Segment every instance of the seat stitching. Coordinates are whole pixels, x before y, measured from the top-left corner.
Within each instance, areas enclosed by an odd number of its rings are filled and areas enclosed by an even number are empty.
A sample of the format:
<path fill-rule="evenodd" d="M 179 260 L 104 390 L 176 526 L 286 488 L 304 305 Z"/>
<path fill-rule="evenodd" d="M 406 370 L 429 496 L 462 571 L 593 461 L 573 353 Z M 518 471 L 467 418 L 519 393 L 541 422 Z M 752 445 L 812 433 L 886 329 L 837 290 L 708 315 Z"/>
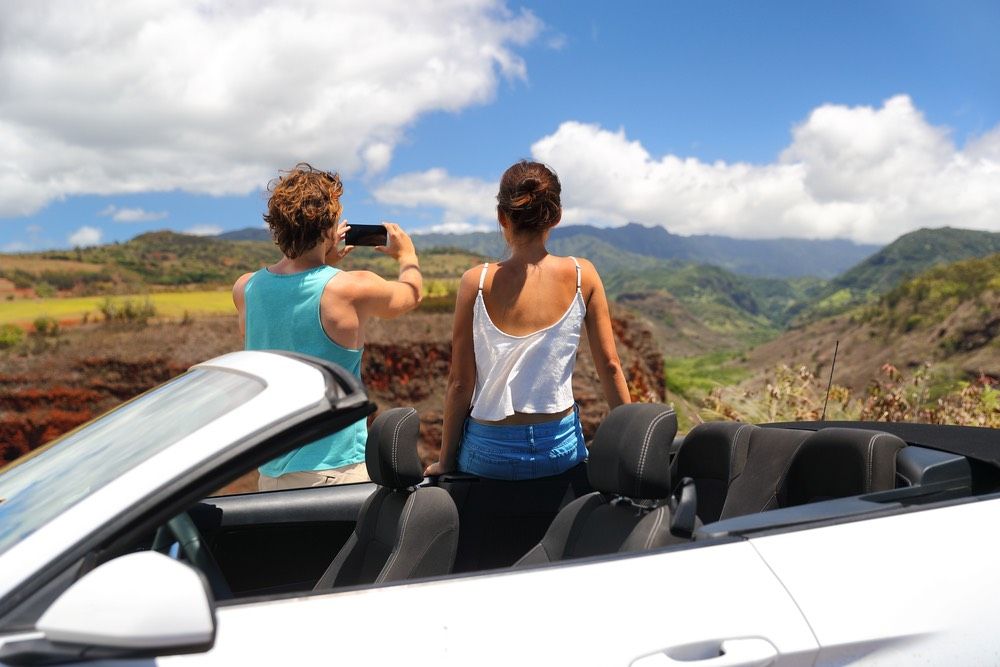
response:
<path fill-rule="evenodd" d="M 392 459 L 393 473 L 397 486 L 400 482 L 397 466 L 398 435 L 402 425 L 411 415 L 416 414 L 416 411 L 411 409 L 403 418 L 398 421 L 394 431 L 392 445 Z"/>
<path fill-rule="evenodd" d="M 640 458 L 635 494 L 638 497 L 641 492 L 642 478 L 645 460 L 649 442 L 653 431 L 658 422 L 667 416 L 673 414 L 673 410 L 669 410 L 656 416 L 651 422 L 647 428 L 643 443 L 642 449 L 640 454 Z"/>
<path fill-rule="evenodd" d="M 737 446 L 740 434 L 752 424 L 743 424 L 737 431 L 733 439 L 734 445 L 730 457 L 730 466 L 727 485 L 725 493 L 726 493 L 720 512 L 720 517 L 724 514 L 729 498 L 729 491 L 734 481 L 743 474 L 742 471 L 738 474 L 734 475 L 732 473 L 734 466 L 734 458 L 737 450 Z M 749 437 L 748 435 L 747 452 L 747 457 L 749 460 Z"/>
<path fill-rule="evenodd" d="M 770 503 L 773 500 L 777 501 L 777 489 L 772 494 L 767 500 L 758 512 L 762 512 L 766 510 L 767 507 Z"/>
<path fill-rule="evenodd" d="M 881 434 L 874 434 L 868 444 L 867 476 L 865 492 L 871 492 L 872 475 L 874 442 Z"/>
<path fill-rule="evenodd" d="M 777 502 L 778 499 L 778 491 L 780 488 L 782 483 L 786 478 L 791 466 L 794 462 L 799 450 L 801 449 L 802 445 L 805 439 L 796 446 L 795 451 L 791 454 L 787 463 L 784 469 L 778 478 L 775 486 L 775 490 L 772 496 Z M 766 504 L 769 503 L 771 499 L 769 498 Z M 763 509 L 759 511 L 764 511 Z"/>
<path fill-rule="evenodd" d="M 400 522 L 401 522 L 399 539 L 396 544 L 396 549 L 387 563 L 383 567 L 379 577 L 386 573 L 396 561 L 401 550 L 402 545 L 404 541 L 407 525 L 408 518 L 416 502 L 409 502 L 406 508 L 406 511 Z M 412 494 L 407 501 L 414 499 Z"/>
<path fill-rule="evenodd" d="M 662 524 L 665 513 L 662 507 L 657 509 L 659 512 L 655 524 L 647 537 L 644 545 L 644 549 L 647 550 L 651 548 L 652 542 L 659 529 Z"/>
<path fill-rule="evenodd" d="M 743 424 L 737 431 L 733 439 L 734 446 L 730 454 L 730 465 L 728 477 L 730 482 L 734 479 L 732 472 L 735 464 L 735 456 L 738 449 L 738 444 L 741 433 L 750 426 L 748 424 Z"/>

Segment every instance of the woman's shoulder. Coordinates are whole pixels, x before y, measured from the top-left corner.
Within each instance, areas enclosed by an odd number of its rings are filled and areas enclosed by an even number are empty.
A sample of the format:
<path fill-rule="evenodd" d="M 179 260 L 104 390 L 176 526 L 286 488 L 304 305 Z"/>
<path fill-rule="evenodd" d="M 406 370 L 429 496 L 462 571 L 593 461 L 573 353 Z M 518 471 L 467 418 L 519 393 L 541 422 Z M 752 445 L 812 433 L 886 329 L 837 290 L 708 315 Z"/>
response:
<path fill-rule="evenodd" d="M 582 274 L 585 277 L 598 274 L 596 268 L 591 261 L 583 257 L 572 255 L 558 258 L 562 260 L 562 269 L 568 272 L 577 270 L 574 265 L 579 266 Z"/>
<path fill-rule="evenodd" d="M 474 290 L 478 289 L 479 282 L 483 272 L 484 268 L 489 266 L 489 263 L 479 263 L 464 271 L 460 280 L 460 287 L 468 289 L 471 288 Z"/>

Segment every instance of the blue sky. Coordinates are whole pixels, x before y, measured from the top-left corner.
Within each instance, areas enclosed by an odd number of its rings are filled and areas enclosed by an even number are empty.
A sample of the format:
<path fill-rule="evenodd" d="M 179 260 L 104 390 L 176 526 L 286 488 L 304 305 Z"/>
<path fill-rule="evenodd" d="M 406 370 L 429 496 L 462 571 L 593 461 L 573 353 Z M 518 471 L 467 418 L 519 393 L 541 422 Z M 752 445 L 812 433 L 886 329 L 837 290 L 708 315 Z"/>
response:
<path fill-rule="evenodd" d="M 1000 230 L 1000 4 L 994 2 L 642 2 L 434 3 L 414 6 L 403 20 L 392 2 L 327 4 L 304 0 L 208 14 L 198 2 L 151 2 L 127 11 L 96 1 L 75 3 L 76 20 L 53 2 L 6 4 L 0 10 L 0 144 L 10 148 L 0 160 L 0 250 L 15 251 L 124 240 L 144 231 L 165 228 L 202 233 L 260 225 L 265 199 L 260 189 L 277 170 L 302 158 L 345 174 L 345 215 L 356 223 L 392 219 L 411 229 L 463 230 L 489 228 L 497 179 L 505 167 L 522 156 L 543 159 L 556 169 L 564 183 L 565 222 L 610 225 L 633 220 L 687 234 L 714 233 L 745 237 L 841 237 L 881 243 L 919 226 L 945 225 Z"/>

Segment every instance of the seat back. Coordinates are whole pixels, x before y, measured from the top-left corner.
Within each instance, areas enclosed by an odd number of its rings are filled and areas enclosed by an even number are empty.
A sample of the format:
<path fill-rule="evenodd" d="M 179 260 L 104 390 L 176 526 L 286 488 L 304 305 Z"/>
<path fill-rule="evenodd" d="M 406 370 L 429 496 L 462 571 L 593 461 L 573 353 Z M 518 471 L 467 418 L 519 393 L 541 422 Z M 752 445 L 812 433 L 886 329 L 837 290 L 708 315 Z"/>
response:
<path fill-rule="evenodd" d="M 747 460 L 750 436 L 757 426 L 736 422 L 716 421 L 696 425 L 685 437 L 672 463 L 672 479 L 691 478 L 694 482 L 697 494 L 697 514 L 702 523 L 710 523 L 719 519 L 731 484 L 742 472 Z"/>
<path fill-rule="evenodd" d="M 808 436 L 794 458 L 778 494 L 780 507 L 788 507 L 835 498 L 846 497 L 894 489 L 896 479 L 896 456 L 907 444 L 898 437 L 882 431 L 851 428 L 824 428 Z"/>
<path fill-rule="evenodd" d="M 517 567 L 610 553 L 648 549 L 679 541 L 670 534 L 670 509 L 667 501 L 671 492 L 669 452 L 677 428 L 676 415 L 671 407 L 660 404 L 629 404 L 615 408 L 601 424 L 590 447 L 587 468 L 589 482 L 596 491 L 578 498 L 560 511 L 539 543 L 515 563 Z"/>
<path fill-rule="evenodd" d="M 459 522 L 457 509 L 449 494 L 438 487 L 416 487 L 423 479 L 423 468 L 416 450 L 419 427 L 417 412 L 412 408 L 397 408 L 381 413 L 370 426 L 366 448 L 366 464 L 371 480 L 380 486 L 366 501 L 360 510 L 355 530 L 315 586 L 316 590 L 352 585 L 383 582 L 446 574 L 451 571 L 458 542 Z"/>
<path fill-rule="evenodd" d="M 755 427 L 751 432 L 747 446 L 746 459 L 740 471 L 731 481 L 720 514 L 720 520 L 779 508 L 779 490 L 793 460 L 800 448 L 812 432 L 804 430 L 761 427 Z"/>

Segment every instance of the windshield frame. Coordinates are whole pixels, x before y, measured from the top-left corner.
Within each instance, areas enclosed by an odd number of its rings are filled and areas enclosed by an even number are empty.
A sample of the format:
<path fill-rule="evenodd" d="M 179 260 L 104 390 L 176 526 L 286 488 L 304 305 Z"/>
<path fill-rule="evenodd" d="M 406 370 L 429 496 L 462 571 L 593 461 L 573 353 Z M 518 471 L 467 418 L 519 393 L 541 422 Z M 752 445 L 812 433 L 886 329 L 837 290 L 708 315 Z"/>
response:
<path fill-rule="evenodd" d="M 243 352 L 229 354 L 198 365 L 225 368 L 263 378 L 268 387 L 240 409 L 255 414 L 277 402 L 289 405 L 286 394 L 302 391 L 302 380 L 306 376 L 313 388 L 309 393 L 315 400 L 284 411 L 271 410 L 272 418 L 259 418 L 255 426 L 226 442 L 223 447 L 202 457 L 186 472 L 165 478 L 157 486 L 145 489 L 141 498 L 112 514 L 82 537 L 67 543 L 62 550 L 49 552 L 45 560 L 35 565 L 31 573 L 5 585 L 0 579 L 0 632 L 21 631 L 33 627 L 24 620 L 32 617 L 34 610 L 43 611 L 53 591 L 48 584 L 67 571 L 77 569 L 88 554 L 99 550 L 110 551 L 145 531 L 150 531 L 236 477 L 249 471 L 277 455 L 340 429 L 374 412 L 377 408 L 367 397 L 359 380 L 338 366 L 315 358 L 269 352 Z M 142 464 L 153 468 L 159 458 L 173 450 L 199 444 L 196 439 L 203 429 Z M 4 563 L 29 540 L 25 540 L 0 558 Z M 59 592 L 74 579 L 62 577 L 54 590 Z M 234 413 L 229 413 L 206 428 L 230 421 Z M 32 610 L 26 615 L 18 611 L 26 608 Z"/>
<path fill-rule="evenodd" d="M 194 368 L 145 392 L 45 445 L 36 454 L 14 462 L 0 471 L 0 556 L 50 521 L 167 449 L 238 408 L 264 391 L 267 385 L 260 378 L 230 372 L 224 369 Z"/>

